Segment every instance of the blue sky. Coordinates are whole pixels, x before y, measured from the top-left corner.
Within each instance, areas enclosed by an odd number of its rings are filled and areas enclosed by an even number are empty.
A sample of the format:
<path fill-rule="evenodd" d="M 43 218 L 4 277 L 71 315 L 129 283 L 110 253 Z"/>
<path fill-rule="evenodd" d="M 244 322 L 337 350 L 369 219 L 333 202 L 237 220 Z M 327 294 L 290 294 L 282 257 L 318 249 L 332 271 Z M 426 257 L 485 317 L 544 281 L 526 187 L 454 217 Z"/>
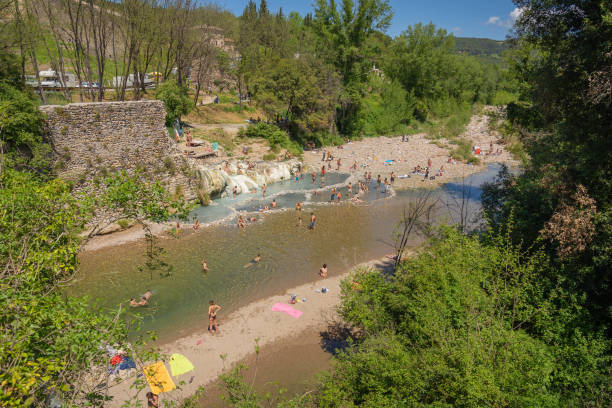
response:
<path fill-rule="evenodd" d="M 432 22 L 437 26 L 444 28 L 458 36 L 491 38 L 500 40 L 504 39 L 517 13 L 511 0 L 390 0 L 394 13 L 393 23 L 387 34 L 394 36 L 398 35 L 410 25 L 420 22 Z M 277 11 L 281 6 L 285 12 L 297 11 L 303 14 L 312 11 L 312 0 L 267 0 L 270 10 Z M 239 16 L 249 0 L 217 0 L 217 4 L 227 8 Z"/>

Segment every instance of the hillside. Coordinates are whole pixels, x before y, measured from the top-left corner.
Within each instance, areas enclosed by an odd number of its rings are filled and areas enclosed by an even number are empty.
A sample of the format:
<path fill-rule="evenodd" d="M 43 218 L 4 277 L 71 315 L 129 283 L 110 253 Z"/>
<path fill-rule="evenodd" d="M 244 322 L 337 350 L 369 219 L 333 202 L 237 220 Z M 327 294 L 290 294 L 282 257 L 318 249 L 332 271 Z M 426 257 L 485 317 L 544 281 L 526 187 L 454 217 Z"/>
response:
<path fill-rule="evenodd" d="M 477 56 L 482 56 L 501 57 L 502 53 L 510 47 L 507 41 L 500 41 L 491 39 L 483 38 L 455 37 L 456 48 L 457 52 Z"/>

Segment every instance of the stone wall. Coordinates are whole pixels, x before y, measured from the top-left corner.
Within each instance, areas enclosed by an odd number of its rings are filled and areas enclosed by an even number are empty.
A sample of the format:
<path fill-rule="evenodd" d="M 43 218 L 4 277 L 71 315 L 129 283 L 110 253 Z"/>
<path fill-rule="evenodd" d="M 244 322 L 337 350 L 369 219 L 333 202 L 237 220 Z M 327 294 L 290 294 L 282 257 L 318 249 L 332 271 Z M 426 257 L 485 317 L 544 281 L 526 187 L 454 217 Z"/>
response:
<path fill-rule="evenodd" d="M 169 136 L 165 124 L 165 109 L 162 101 L 137 101 L 132 102 L 75 103 L 62 106 L 47 105 L 39 108 L 47 117 L 46 123 L 49 137 L 53 146 L 55 169 L 60 177 L 74 181 L 78 188 L 95 185 L 108 173 L 123 170 L 132 173 L 137 170 L 145 172 L 153 179 L 162 181 L 171 194 L 182 192 L 187 199 L 195 199 L 196 181 L 192 178 L 193 170 L 189 162 L 181 155 L 174 142 Z"/>

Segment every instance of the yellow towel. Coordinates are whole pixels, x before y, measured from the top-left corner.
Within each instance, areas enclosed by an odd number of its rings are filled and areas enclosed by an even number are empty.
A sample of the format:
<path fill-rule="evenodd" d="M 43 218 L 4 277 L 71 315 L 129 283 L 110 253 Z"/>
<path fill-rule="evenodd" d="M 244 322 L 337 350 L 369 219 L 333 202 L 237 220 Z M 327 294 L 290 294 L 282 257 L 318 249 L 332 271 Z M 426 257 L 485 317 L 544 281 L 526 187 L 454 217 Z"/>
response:
<path fill-rule="evenodd" d="M 150 386 L 153 393 L 157 394 L 170 391 L 176 388 L 176 387 L 165 366 L 163 362 L 159 361 L 151 365 L 144 367 L 143 371 Z"/>
<path fill-rule="evenodd" d="M 171 355 L 169 362 L 170 369 L 172 376 L 176 377 L 183 374 L 194 370 L 193 364 L 184 356 L 180 354 L 176 353 Z"/>

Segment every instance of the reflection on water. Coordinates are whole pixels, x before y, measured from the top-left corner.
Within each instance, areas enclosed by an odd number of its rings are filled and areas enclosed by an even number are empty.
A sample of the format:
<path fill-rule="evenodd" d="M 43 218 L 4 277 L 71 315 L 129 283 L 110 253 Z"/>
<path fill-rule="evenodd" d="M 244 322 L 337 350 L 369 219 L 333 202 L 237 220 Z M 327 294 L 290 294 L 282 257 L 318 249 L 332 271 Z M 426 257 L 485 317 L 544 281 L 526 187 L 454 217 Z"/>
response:
<path fill-rule="evenodd" d="M 149 307 L 128 310 L 131 316 L 141 318 L 144 330 L 156 330 L 163 342 L 207 326 L 207 302 L 213 299 L 224 308 L 223 312 L 231 311 L 256 299 L 277 294 L 282 290 L 315 280 L 321 263 L 328 263 L 330 275 L 342 274 L 353 265 L 393 252 L 392 232 L 405 206 L 419 194 L 419 190 L 401 191 L 394 198 L 372 201 L 359 205 L 344 203 L 337 205 L 307 205 L 303 212 L 292 210 L 267 213 L 245 230 L 238 230 L 233 221 L 204 228 L 178 239 L 163 239 L 162 244 L 166 251 L 164 259 L 175 268 L 172 276 L 164 278 L 140 271 L 138 267 L 144 264 L 144 244 L 136 243 L 81 254 L 81 272 L 68 291 L 76 295 L 88 294 L 94 299 L 99 298 L 103 307 L 116 308 L 119 303 L 129 307 L 128 299 L 142 295 L 149 288 L 153 294 Z M 291 188 L 292 193 L 276 196 L 280 208 L 291 208 L 309 192 L 296 192 L 297 188 Z M 237 210 L 254 211 L 259 204 L 260 200 L 244 200 L 234 205 Z M 466 181 L 475 184 L 495 177 L 497 168 L 491 169 Z M 311 210 L 317 215 L 316 230 L 310 231 L 307 227 Z M 442 189 L 435 190 L 438 195 L 453 194 L 457 189 L 450 184 Z M 262 257 L 261 263 L 247 268 L 243 267 L 260 252 Z M 277 194 L 283 186 L 269 186 L 268 194 Z M 201 264 L 202 258 L 207 260 L 209 273 L 203 273 Z M 303 187 L 312 182 L 308 174 L 302 182 Z M 370 189 L 370 194 L 376 196 L 376 187 Z M 297 225 L 299 216 L 303 219 L 302 226 Z M 310 294 L 304 293 L 297 296 L 308 298 Z M 339 176 L 338 183 L 347 179 L 343 176 Z M 322 197 L 329 200 L 329 193 Z M 296 185 L 295 181 L 284 181 Z"/>

